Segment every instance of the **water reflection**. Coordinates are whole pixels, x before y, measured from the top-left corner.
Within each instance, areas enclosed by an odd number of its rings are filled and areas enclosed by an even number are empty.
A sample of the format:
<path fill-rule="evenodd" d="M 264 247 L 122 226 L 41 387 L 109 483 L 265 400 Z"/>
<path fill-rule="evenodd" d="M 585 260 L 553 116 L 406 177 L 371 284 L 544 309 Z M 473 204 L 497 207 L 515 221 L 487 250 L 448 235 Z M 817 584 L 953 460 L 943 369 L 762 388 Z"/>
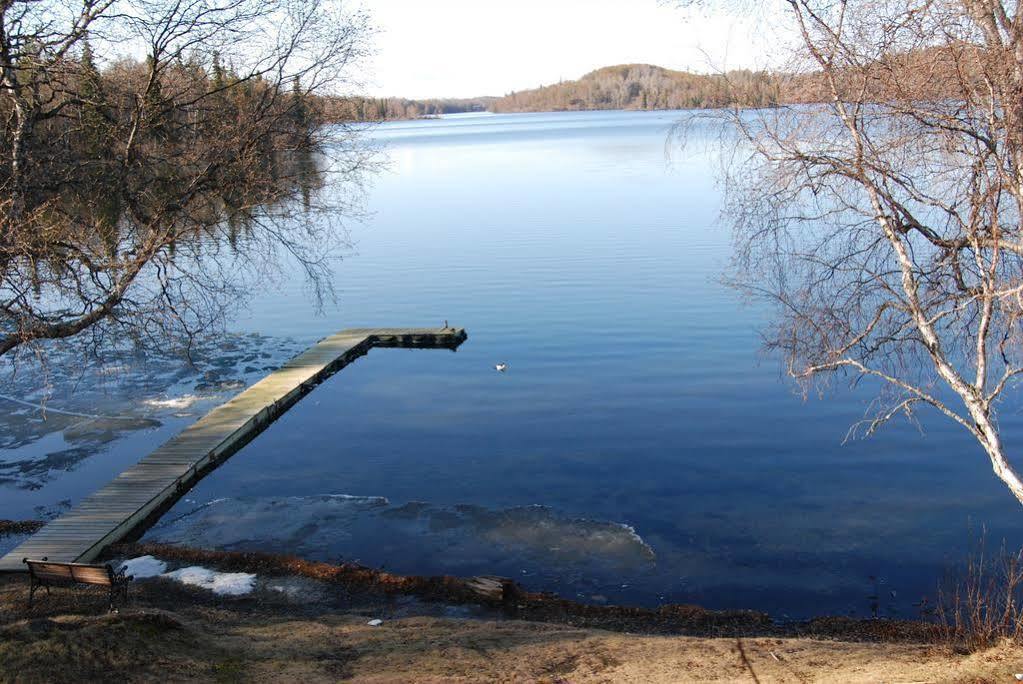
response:
<path fill-rule="evenodd" d="M 360 198 L 359 178 L 367 169 L 336 168 L 330 155 L 304 152 L 271 155 L 265 167 L 245 178 L 259 180 L 255 187 L 241 185 L 226 177 L 179 201 L 169 194 L 178 186 L 155 183 L 146 195 L 146 206 L 127 208 L 113 191 L 109 202 L 66 197 L 51 218 L 56 231 L 64 220 L 97 230 L 104 264 L 115 273 L 122 262 L 134 259 L 148 235 L 166 233 L 114 315 L 70 339 L 38 341 L 15 349 L 0 360 L 0 489 L 47 490 L 34 505 L 54 503 L 52 483 L 62 479 L 60 493 L 81 497 L 103 472 L 113 477 L 128 458 L 137 459 L 214 404 L 278 367 L 304 346 L 287 337 L 225 332 L 225 326 L 250 300 L 272 288 L 275 278 L 295 277 L 307 287 L 305 297 L 316 306 L 334 291 L 325 266 L 344 243 L 341 225 Z M 47 315 L 58 321 L 79 305 L 84 312 L 104 297 L 105 273 L 92 273 L 93 288 L 74 284 L 75 263 L 65 258 L 58 268 L 33 268 L 29 275 L 34 296 L 26 299 L 26 316 Z M 131 435 L 139 435 L 130 454 L 97 468 L 75 486 L 67 474 L 80 470 L 92 457 L 117 451 Z M 0 497 L 0 515 L 29 516 L 26 497 Z M 177 204 L 143 230 L 138 224 L 140 214 L 147 216 Z M 323 190 L 328 173 L 334 174 L 328 200 Z M 349 139 L 343 152 L 353 154 L 357 146 Z M 4 291 L 17 285 L 9 278 L 0 286 Z M 9 332 L 8 319 L 0 327 Z"/>
<path fill-rule="evenodd" d="M 0 399 L 0 467 L 0 489 L 39 490 L 77 470 L 89 458 L 107 452 L 118 441 L 133 433 L 153 436 L 142 443 L 154 448 L 168 430 L 160 430 L 168 420 L 170 429 L 201 416 L 207 409 L 276 368 L 302 348 L 293 340 L 234 334 L 222 338 L 197 340 L 187 357 L 176 353 L 140 352 L 128 349 L 107 348 L 101 358 L 89 357 L 85 364 L 75 345 L 54 345 L 43 364 L 31 364 L 27 359 L 5 369 L 6 376 Z M 28 510 L 7 511 L 0 505 L 0 516 L 27 515 Z M 39 502 L 53 502 L 49 495 L 42 493 Z M 88 493 L 84 486 L 76 489 L 78 496 Z"/>

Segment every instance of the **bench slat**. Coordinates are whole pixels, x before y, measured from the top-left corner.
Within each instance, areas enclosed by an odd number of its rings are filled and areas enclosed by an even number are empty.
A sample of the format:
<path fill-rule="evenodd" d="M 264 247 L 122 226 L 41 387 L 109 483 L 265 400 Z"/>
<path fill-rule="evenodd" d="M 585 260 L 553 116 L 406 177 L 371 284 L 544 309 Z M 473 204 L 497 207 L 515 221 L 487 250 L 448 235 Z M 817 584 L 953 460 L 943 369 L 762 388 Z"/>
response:
<path fill-rule="evenodd" d="M 42 581 L 71 582 L 104 586 L 112 586 L 114 582 L 111 569 L 106 565 L 94 565 L 74 563 L 63 563 L 26 559 L 30 574 Z"/>
<path fill-rule="evenodd" d="M 83 567 L 79 566 L 71 568 L 74 580 L 80 583 L 109 586 L 112 582 L 110 575 L 110 571 L 105 567 Z"/>
<path fill-rule="evenodd" d="M 70 566 L 55 564 L 44 563 L 36 565 L 30 565 L 34 574 L 41 579 L 55 579 L 68 580 L 73 579 L 72 570 Z"/>

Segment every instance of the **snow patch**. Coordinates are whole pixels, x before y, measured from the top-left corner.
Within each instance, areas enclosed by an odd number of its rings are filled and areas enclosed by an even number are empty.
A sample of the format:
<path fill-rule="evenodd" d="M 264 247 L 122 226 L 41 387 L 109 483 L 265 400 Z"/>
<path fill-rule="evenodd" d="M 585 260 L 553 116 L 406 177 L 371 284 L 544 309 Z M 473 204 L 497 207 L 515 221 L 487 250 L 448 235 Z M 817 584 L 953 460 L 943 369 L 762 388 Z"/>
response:
<path fill-rule="evenodd" d="M 237 596 L 250 593 L 254 590 L 256 575 L 247 573 L 223 573 L 198 566 L 191 566 L 167 573 L 161 576 L 189 585 L 205 588 L 219 595 Z"/>
<path fill-rule="evenodd" d="M 143 556 L 126 560 L 121 563 L 120 569 L 124 570 L 127 575 L 130 575 L 137 579 L 143 579 L 158 576 L 162 574 L 166 571 L 167 567 L 166 563 L 157 559 L 151 555 Z"/>

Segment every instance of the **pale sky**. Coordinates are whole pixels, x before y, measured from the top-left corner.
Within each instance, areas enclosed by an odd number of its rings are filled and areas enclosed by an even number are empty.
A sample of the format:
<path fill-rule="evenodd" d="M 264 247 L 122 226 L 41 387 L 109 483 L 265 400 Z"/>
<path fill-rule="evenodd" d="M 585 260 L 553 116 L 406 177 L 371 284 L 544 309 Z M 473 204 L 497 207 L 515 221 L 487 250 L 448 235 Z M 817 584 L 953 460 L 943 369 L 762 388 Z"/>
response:
<path fill-rule="evenodd" d="M 363 0 L 380 32 L 374 39 L 376 54 L 367 65 L 366 91 L 373 96 L 401 96 L 413 98 L 497 95 L 579 77 L 598 67 L 624 63 L 648 63 L 674 69 L 705 72 L 728 68 L 768 66 L 768 43 L 762 20 L 739 22 L 736 17 L 712 12 L 695 13 L 678 10 L 655 0 L 519 0 L 501 3 L 490 0 Z"/>

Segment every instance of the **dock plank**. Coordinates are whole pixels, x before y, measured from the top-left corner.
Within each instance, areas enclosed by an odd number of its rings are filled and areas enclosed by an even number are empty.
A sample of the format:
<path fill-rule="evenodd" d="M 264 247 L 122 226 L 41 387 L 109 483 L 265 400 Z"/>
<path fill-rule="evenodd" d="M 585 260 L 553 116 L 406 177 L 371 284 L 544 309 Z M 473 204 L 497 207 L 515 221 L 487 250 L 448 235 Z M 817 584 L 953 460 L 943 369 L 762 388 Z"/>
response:
<path fill-rule="evenodd" d="M 324 338 L 239 394 L 217 407 L 120 474 L 104 487 L 84 498 L 78 505 L 45 526 L 0 559 L 0 572 L 25 572 L 23 557 L 42 558 L 65 562 L 89 562 L 101 554 L 104 548 L 154 521 L 156 515 L 170 507 L 210 469 L 218 465 L 250 441 L 317 385 L 374 347 L 438 348 L 455 349 L 468 338 L 463 328 L 367 328 L 347 329 Z"/>

